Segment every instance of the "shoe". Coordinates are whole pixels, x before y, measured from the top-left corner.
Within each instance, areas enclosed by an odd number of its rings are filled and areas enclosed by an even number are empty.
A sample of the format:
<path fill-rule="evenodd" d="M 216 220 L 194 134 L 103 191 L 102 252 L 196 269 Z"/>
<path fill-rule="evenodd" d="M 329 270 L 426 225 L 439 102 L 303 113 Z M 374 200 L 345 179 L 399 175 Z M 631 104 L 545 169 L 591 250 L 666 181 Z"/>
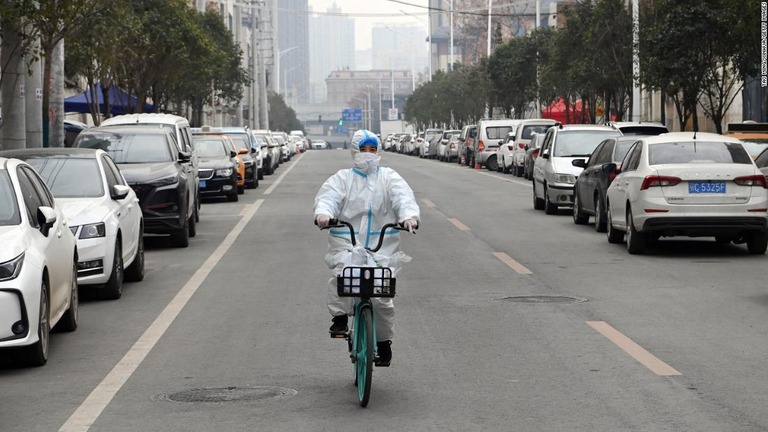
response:
<path fill-rule="evenodd" d="M 378 356 L 375 363 L 377 367 L 389 367 L 392 359 L 391 340 L 387 340 L 385 341 L 377 341 L 377 352 Z"/>
<path fill-rule="evenodd" d="M 332 320 L 333 323 L 329 330 L 331 337 L 338 337 L 346 335 L 348 331 L 348 318 L 345 314 L 340 316 L 334 316 Z"/>

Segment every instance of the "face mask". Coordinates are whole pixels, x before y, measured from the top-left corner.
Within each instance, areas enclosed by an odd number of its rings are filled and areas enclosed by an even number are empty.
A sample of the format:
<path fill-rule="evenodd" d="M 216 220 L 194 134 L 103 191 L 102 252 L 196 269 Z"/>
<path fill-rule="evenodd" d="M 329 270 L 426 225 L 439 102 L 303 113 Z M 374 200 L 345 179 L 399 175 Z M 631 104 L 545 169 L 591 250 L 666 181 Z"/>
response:
<path fill-rule="evenodd" d="M 355 155 L 354 160 L 354 164 L 355 168 L 367 174 L 375 172 L 378 167 L 380 157 L 376 154 L 364 152 L 360 152 Z"/>

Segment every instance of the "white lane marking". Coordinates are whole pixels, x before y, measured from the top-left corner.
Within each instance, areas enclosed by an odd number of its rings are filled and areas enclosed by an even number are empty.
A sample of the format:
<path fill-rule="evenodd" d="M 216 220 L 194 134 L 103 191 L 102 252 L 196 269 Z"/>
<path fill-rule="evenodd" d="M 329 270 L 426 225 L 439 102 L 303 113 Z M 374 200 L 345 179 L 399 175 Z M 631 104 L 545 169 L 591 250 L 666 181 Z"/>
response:
<path fill-rule="evenodd" d="M 533 274 L 532 272 L 520 263 L 515 260 L 505 253 L 503 252 L 494 252 L 493 254 L 501 261 L 520 274 Z"/>
<path fill-rule="evenodd" d="M 470 231 L 470 228 L 457 219 L 453 218 L 448 218 L 449 221 L 460 230 L 463 231 Z"/>
<path fill-rule="evenodd" d="M 287 168 L 285 172 L 263 193 L 263 195 L 268 195 L 272 193 L 272 192 L 282 180 L 296 165 L 304 156 L 307 153 L 301 153 L 300 155 L 291 166 Z"/>
<path fill-rule="evenodd" d="M 656 357 L 652 354 L 608 324 L 603 321 L 587 321 L 587 324 L 607 338 L 636 360 L 655 373 L 660 376 L 676 376 L 682 374 Z"/>
<path fill-rule="evenodd" d="M 135 371 L 173 322 L 210 273 L 234 243 L 265 200 L 259 198 L 251 207 L 249 211 L 235 226 L 214 252 L 192 276 L 155 320 L 118 363 L 96 387 L 59 430 L 59 432 L 87 432 L 121 388 Z"/>
<path fill-rule="evenodd" d="M 431 208 L 435 208 L 436 206 L 433 202 L 427 199 L 423 199 L 422 201 L 424 202 L 426 206 Z"/>
<path fill-rule="evenodd" d="M 250 210 L 253 204 L 248 204 L 246 205 L 245 205 L 238 216 L 241 217 L 245 216 Z"/>

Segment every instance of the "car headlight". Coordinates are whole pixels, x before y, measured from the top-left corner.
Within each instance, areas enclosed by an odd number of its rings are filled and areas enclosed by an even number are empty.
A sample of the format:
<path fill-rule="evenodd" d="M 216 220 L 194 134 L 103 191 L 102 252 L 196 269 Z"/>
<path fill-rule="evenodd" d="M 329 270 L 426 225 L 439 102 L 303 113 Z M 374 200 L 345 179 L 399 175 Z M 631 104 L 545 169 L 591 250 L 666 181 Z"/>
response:
<path fill-rule="evenodd" d="M 561 174 L 557 173 L 559 174 L 554 174 L 554 182 L 557 183 L 575 184 L 576 180 L 576 176 L 575 176 L 571 174 Z"/>
<path fill-rule="evenodd" d="M 152 182 L 151 181 L 152 185 L 157 186 L 161 186 L 173 184 L 177 182 L 178 182 L 179 178 L 178 174 L 174 174 L 174 175 L 159 179 Z"/>
<path fill-rule="evenodd" d="M 101 237 L 105 237 L 105 224 L 102 222 L 99 223 L 82 225 L 83 227 L 80 234 L 79 239 L 88 239 Z"/>
<path fill-rule="evenodd" d="M 23 253 L 9 261 L 0 264 L 0 281 L 10 280 L 16 278 L 19 274 L 21 270 L 23 262 L 24 257 L 24 253 Z"/>
<path fill-rule="evenodd" d="M 231 176 L 234 169 L 230 168 L 226 168 L 224 169 L 217 169 L 214 174 L 218 177 L 222 177 L 226 178 Z"/>

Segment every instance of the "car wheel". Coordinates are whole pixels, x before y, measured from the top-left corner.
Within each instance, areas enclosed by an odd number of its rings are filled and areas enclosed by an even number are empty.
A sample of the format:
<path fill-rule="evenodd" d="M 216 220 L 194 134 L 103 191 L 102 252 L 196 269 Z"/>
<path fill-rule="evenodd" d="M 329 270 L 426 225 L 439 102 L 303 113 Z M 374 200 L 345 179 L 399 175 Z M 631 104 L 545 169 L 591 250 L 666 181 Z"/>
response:
<path fill-rule="evenodd" d="M 557 214 L 558 210 L 558 206 L 551 202 L 548 196 L 548 191 L 546 185 L 544 188 L 544 209 L 545 213 L 549 215 L 553 215 Z"/>
<path fill-rule="evenodd" d="M 244 186 L 237 186 L 237 193 L 240 194 L 244 194 Z"/>
<path fill-rule="evenodd" d="M 595 194 L 595 230 L 598 232 L 605 232 L 607 227 L 606 226 L 606 218 L 605 211 L 603 208 L 602 200 L 599 195 L 600 194 Z"/>
<path fill-rule="evenodd" d="M 612 224 L 612 215 L 609 203 L 607 203 L 607 218 L 606 223 L 607 227 L 606 229 L 608 242 L 612 244 L 619 244 L 623 242 L 624 238 L 624 233 L 615 229 Z"/>
<path fill-rule="evenodd" d="M 170 237 L 171 243 L 174 247 L 184 248 L 189 246 L 189 219 L 186 219 L 183 227 L 173 232 Z"/>
<path fill-rule="evenodd" d="M 135 282 L 142 281 L 144 277 L 144 271 L 145 265 L 144 252 L 143 227 L 139 233 L 136 256 L 133 261 L 124 272 L 124 276 L 127 281 Z"/>
<path fill-rule="evenodd" d="M 758 232 L 751 235 L 747 241 L 747 247 L 750 254 L 758 254 L 756 255 L 764 254 L 768 248 L 768 232 Z"/>
<path fill-rule="evenodd" d="M 196 235 L 196 219 L 193 215 L 193 217 L 191 217 L 188 224 L 189 232 L 189 237 L 195 237 Z"/>
<path fill-rule="evenodd" d="M 78 326 L 79 312 L 79 291 L 77 279 L 77 254 L 75 251 L 72 269 L 72 278 L 70 286 L 70 306 L 64 314 L 55 329 L 66 332 L 72 332 L 76 330 Z"/>
<path fill-rule="evenodd" d="M 497 157 L 494 155 L 488 158 L 485 164 L 487 169 L 490 171 L 496 171 L 498 167 L 498 164 Z"/>
<path fill-rule="evenodd" d="M 257 179 L 260 180 L 262 180 L 264 175 L 264 168 L 261 169 L 263 170 L 258 171 L 257 175 Z"/>
<path fill-rule="evenodd" d="M 115 300 L 120 298 L 122 294 L 123 272 L 122 249 L 120 238 L 117 238 L 115 243 L 114 252 L 113 264 L 110 276 L 102 290 L 102 298 L 110 300 Z"/>
<path fill-rule="evenodd" d="M 49 300 L 47 283 L 44 280 L 41 285 L 41 290 L 38 323 L 38 341 L 32 345 L 22 348 L 20 361 L 23 365 L 28 366 L 36 367 L 45 365 L 48 359 L 50 330 L 49 313 Z"/>
<path fill-rule="evenodd" d="M 631 209 L 627 211 L 626 219 L 627 233 L 626 232 L 627 240 L 627 249 L 630 254 L 641 254 L 646 250 L 647 234 L 637 231 L 634 225 Z"/>
<path fill-rule="evenodd" d="M 589 216 L 582 211 L 579 198 L 578 197 L 578 193 L 574 192 L 573 215 L 573 219 L 574 223 L 580 225 L 587 224 L 589 220 Z"/>
<path fill-rule="evenodd" d="M 540 210 L 544 209 L 544 200 L 540 198 L 537 197 L 536 192 L 536 184 L 534 180 L 533 187 L 533 206 L 535 210 Z"/>

